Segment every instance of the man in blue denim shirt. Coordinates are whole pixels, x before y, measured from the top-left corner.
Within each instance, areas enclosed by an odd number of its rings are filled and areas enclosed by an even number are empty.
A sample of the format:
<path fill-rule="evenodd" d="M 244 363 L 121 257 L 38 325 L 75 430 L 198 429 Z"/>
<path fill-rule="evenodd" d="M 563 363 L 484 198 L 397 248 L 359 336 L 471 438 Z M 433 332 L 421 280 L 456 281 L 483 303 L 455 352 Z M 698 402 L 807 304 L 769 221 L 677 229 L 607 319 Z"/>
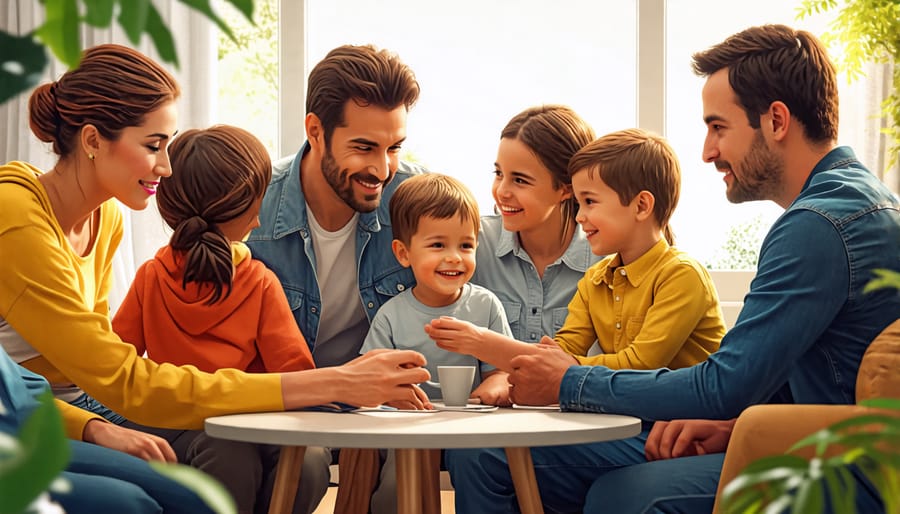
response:
<path fill-rule="evenodd" d="M 422 170 L 400 162 L 398 156 L 406 134 L 407 113 L 418 98 L 419 87 L 412 72 L 395 54 L 368 46 L 342 46 L 331 51 L 309 74 L 305 126 L 308 140 L 294 157 L 275 163 L 272 180 L 260 208 L 260 225 L 247 240 L 254 257 L 264 262 L 278 276 L 294 315 L 318 367 L 341 365 L 358 356 L 372 317 L 384 302 L 414 284 L 412 273 L 397 262 L 391 250 L 392 233 L 389 226 L 388 201 L 399 183 Z"/>
<path fill-rule="evenodd" d="M 836 146 L 838 104 L 835 71 L 821 43 L 811 34 L 782 26 L 752 27 L 693 57 L 695 72 L 708 78 L 703 91 L 704 118 L 708 131 L 702 157 L 724 173 L 727 197 L 733 202 L 771 199 L 786 209 L 764 239 L 755 279 L 736 324 L 723 340 L 719 351 L 702 364 L 679 370 L 641 371 L 575 366 L 559 350 L 549 349 L 542 356 L 518 356 L 510 378 L 513 402 L 529 404 L 560 403 L 563 410 L 628 414 L 650 421 L 696 418 L 700 420 L 659 423 L 632 440 L 531 450 L 542 499 L 549 510 L 561 512 L 711 512 L 723 455 L 735 417 L 747 406 L 771 401 L 805 403 L 854 403 L 857 368 L 870 341 L 900 314 L 900 297 L 894 291 L 862 292 L 877 268 L 900 270 L 900 213 L 897 198 L 858 162 L 849 148 Z M 457 513 L 511 512 L 516 509 L 514 493 L 502 450 L 461 450 L 448 452 L 448 463 L 457 493 Z M 877 502 L 864 494 L 858 501 L 877 508 Z"/>

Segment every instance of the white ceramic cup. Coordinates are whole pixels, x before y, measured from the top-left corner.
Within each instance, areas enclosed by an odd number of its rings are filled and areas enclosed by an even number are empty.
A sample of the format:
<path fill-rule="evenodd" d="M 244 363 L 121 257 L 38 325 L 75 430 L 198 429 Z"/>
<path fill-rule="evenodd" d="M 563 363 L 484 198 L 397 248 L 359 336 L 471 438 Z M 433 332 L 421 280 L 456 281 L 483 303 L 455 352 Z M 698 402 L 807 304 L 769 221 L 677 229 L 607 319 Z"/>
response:
<path fill-rule="evenodd" d="M 467 405 L 475 375 L 475 366 L 437 366 L 439 382 L 428 381 L 427 383 L 434 387 L 440 388 L 444 405 L 449 406 L 463 406 Z"/>

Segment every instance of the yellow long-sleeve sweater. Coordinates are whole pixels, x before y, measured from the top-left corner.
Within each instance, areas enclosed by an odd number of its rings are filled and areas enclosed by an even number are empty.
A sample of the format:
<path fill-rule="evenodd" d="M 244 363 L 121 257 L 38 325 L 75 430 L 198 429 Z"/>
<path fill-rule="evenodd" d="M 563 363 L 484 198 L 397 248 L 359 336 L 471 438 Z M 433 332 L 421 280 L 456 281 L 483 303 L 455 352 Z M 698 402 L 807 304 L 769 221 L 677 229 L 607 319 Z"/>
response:
<path fill-rule="evenodd" d="M 78 256 L 73 253 L 54 215 L 45 190 L 37 179 L 40 171 L 26 163 L 12 162 L 0 167 L 0 263 L 0 315 L 40 354 L 48 366 L 64 377 L 113 410 L 138 423 L 170 428 L 201 428 L 206 417 L 230 413 L 283 410 L 280 375 L 271 374 L 248 374 L 228 368 L 209 375 L 192 367 L 161 364 L 137 356 L 133 345 L 125 344 L 111 329 L 109 317 L 88 308 L 76 272 Z M 101 232 L 97 234 L 95 244 L 107 244 L 120 238 L 121 234 Z M 113 251 L 106 256 L 111 262 Z"/>

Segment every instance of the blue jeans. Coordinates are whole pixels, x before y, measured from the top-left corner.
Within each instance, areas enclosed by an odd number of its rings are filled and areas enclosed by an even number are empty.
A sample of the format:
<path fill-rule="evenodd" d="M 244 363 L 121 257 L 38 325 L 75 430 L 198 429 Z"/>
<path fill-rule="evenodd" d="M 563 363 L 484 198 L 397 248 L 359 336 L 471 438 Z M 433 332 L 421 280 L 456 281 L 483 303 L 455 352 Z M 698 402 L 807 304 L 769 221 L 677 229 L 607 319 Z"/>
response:
<path fill-rule="evenodd" d="M 598 477 L 622 467 L 646 462 L 644 454 L 644 446 L 649 430 L 644 430 L 638 436 L 629 439 L 591 444 L 532 448 L 531 453 L 540 494 L 547 512 L 582 512 L 589 489 Z M 446 450 L 445 455 L 446 463 L 455 490 L 456 512 L 460 514 L 482 514 L 519 512 L 518 505 L 504 449 L 467 449 L 463 450 Z"/>
<path fill-rule="evenodd" d="M 642 463 L 613 470 L 597 478 L 589 489 L 583 510 L 584 514 L 607 513 L 636 514 L 699 514 L 712 512 L 719 478 L 724 459 L 724 453 L 703 456 L 689 457 Z"/>
<path fill-rule="evenodd" d="M 194 493 L 182 485 L 156 472 L 144 461 L 121 452 L 79 441 L 71 441 L 72 459 L 63 475 L 72 485 L 71 490 L 65 493 L 51 492 L 51 499 L 59 503 L 68 514 L 91 514 L 105 512 L 128 514 L 161 513 L 212 513 L 211 509 Z"/>
<path fill-rule="evenodd" d="M 75 399 L 69 402 L 72 405 L 101 416 L 112 423 L 120 425 L 126 420 L 124 417 L 116 413 L 84 392 L 82 395 Z"/>

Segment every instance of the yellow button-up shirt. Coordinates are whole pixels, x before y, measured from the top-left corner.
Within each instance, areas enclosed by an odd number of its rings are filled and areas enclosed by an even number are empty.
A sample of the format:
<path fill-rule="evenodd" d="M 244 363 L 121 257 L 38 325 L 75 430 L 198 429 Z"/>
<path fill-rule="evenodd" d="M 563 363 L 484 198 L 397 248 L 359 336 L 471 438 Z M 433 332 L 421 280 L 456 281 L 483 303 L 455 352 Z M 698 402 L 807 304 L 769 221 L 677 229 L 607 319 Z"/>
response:
<path fill-rule="evenodd" d="M 623 266 L 619 255 L 612 255 L 589 268 L 578 284 L 576 293 L 569 305 L 566 321 L 555 337 L 556 342 L 582 364 L 604 366 L 615 369 L 654 369 L 666 367 L 674 369 L 691 366 L 705 360 L 709 354 L 717 350 L 726 330 L 718 300 L 711 278 L 703 266 L 682 252 L 669 246 L 665 239 L 661 240 L 634 262 Z M 596 340 L 603 354 L 589 357 L 585 355 Z"/>

